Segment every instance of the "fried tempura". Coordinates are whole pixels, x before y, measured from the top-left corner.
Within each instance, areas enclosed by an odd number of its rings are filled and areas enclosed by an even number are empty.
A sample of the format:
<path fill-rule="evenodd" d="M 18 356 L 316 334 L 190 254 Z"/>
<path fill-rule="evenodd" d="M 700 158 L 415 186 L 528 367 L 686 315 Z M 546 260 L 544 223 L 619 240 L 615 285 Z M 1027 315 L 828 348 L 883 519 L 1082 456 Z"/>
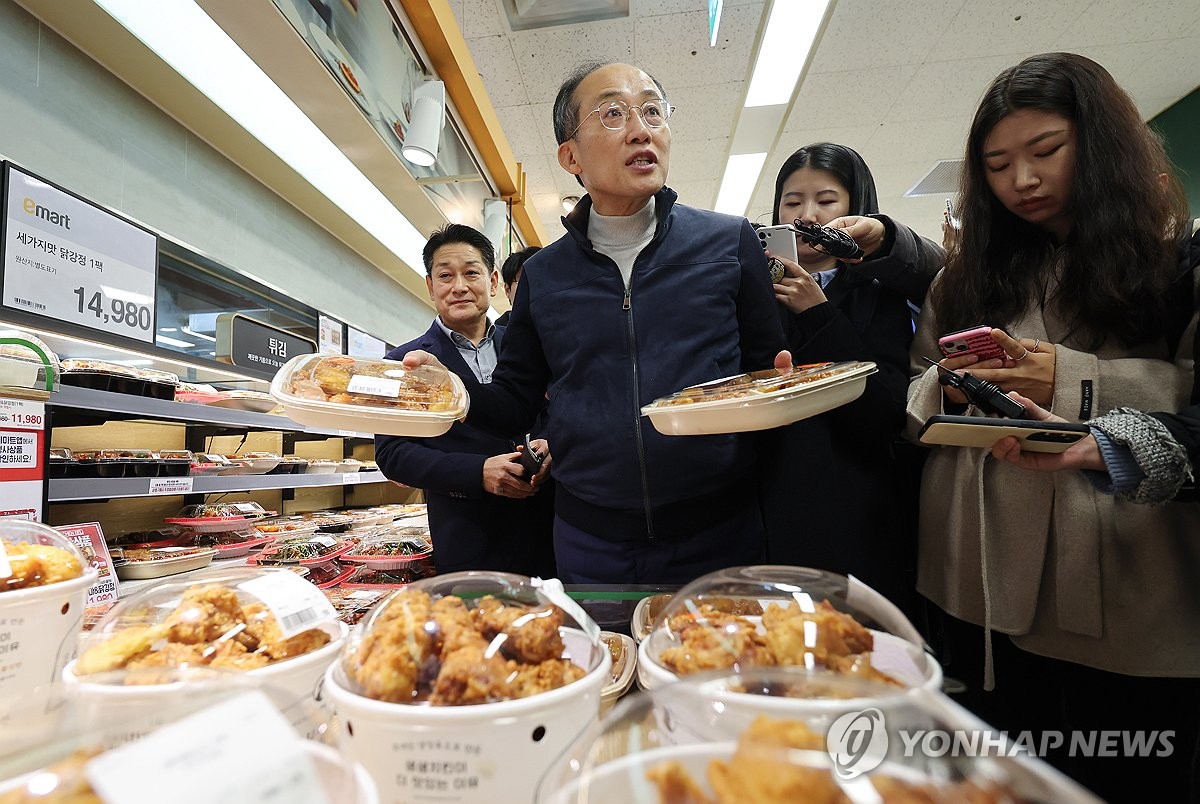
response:
<path fill-rule="evenodd" d="M 568 659 L 551 659 L 536 664 L 524 665 L 514 662 L 509 663 L 517 669 L 515 683 L 517 690 L 517 697 L 526 697 L 558 688 L 581 678 L 587 673 Z"/>
<path fill-rule="evenodd" d="M 432 616 L 429 595 L 415 591 L 406 590 L 397 594 L 380 614 L 371 632 L 364 638 L 350 661 L 350 673 L 363 689 L 363 694 L 368 697 L 391 702 L 407 702 L 416 698 L 422 665 L 434 655 L 434 638 L 426 626 Z"/>
<path fill-rule="evenodd" d="M 703 791 L 680 762 L 670 761 L 651 767 L 646 774 L 647 779 L 657 787 L 661 804 L 711 804 L 712 800 Z"/>
<path fill-rule="evenodd" d="M 153 626 L 137 626 L 120 630 L 110 638 L 89 648 L 77 660 L 75 671 L 78 675 L 86 675 L 114 670 L 124 667 L 132 660 L 150 651 L 154 644 L 167 636 L 169 629 L 164 623 Z"/>
<path fill-rule="evenodd" d="M 484 651 L 470 646 L 453 652 L 446 657 L 437 676 L 430 702 L 436 705 L 459 705 L 487 703 L 511 699 L 517 697 L 517 689 L 513 683 L 517 674 L 508 661 L 496 654 L 489 655 Z"/>
<path fill-rule="evenodd" d="M 226 586 L 215 584 L 189 587 L 183 595 L 179 605 L 167 618 L 165 622 L 170 629 L 170 641 L 185 644 L 198 644 L 212 642 L 245 625 L 240 602 L 235 592 Z"/>
<path fill-rule="evenodd" d="M 680 636 L 681 644 L 664 650 L 660 659 L 667 668 L 678 674 L 689 674 L 706 670 L 732 667 L 736 664 L 743 667 L 774 665 L 776 660 L 754 623 L 740 616 L 724 613 L 705 603 L 695 611 L 676 615 L 671 618 L 670 627 Z"/>

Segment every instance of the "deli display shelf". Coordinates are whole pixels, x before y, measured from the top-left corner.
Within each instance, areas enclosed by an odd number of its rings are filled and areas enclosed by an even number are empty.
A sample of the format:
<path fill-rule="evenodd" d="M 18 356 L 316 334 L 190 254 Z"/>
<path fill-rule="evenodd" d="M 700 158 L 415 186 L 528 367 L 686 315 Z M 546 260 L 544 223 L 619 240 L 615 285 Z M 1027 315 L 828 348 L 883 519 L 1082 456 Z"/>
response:
<path fill-rule="evenodd" d="M 189 490 L 162 489 L 153 494 L 199 494 L 264 490 L 375 484 L 388 482 L 381 471 L 328 474 L 297 474 L 218 476 L 200 476 L 173 478 L 74 478 L 54 479 L 49 481 L 48 502 L 58 502 L 151 496 L 151 484 L 162 483 L 166 480 L 192 482 Z"/>
<path fill-rule="evenodd" d="M 131 418 L 159 421 L 169 421 L 255 430 L 282 430 L 311 433 L 321 435 L 364 438 L 373 438 L 373 434 L 306 426 L 299 424 L 284 416 L 166 400 L 64 385 L 52 395 L 47 404 L 52 407 L 94 412 L 98 415 L 115 414 Z"/>

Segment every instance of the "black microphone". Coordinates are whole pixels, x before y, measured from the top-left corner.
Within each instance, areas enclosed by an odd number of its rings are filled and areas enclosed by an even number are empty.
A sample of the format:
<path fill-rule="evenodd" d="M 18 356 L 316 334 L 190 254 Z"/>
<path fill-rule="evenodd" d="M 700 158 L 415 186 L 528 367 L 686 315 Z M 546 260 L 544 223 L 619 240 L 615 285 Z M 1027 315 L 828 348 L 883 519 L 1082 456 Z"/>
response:
<path fill-rule="evenodd" d="M 967 372 L 960 372 L 948 369 L 928 357 L 922 357 L 925 361 L 937 367 L 941 371 L 938 378 L 939 384 L 951 387 L 961 391 L 971 403 L 984 412 L 994 414 L 1002 417 L 1018 419 L 1024 417 L 1026 412 L 1025 406 L 1010 397 L 998 386 L 974 376 Z"/>

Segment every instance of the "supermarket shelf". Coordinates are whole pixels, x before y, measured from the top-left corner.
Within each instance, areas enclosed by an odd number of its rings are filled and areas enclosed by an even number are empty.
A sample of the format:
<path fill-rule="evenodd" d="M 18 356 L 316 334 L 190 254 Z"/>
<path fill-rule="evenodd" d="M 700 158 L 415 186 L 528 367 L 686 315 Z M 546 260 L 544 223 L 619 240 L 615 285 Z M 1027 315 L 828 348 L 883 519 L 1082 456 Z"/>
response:
<path fill-rule="evenodd" d="M 279 430 L 311 433 L 332 436 L 374 438 L 372 434 L 309 427 L 296 423 L 287 417 L 191 403 L 177 402 L 63 385 L 51 397 L 47 404 L 53 407 L 67 408 L 99 414 L 118 414 L 129 417 L 159 421 L 173 421 L 191 424 L 211 425 L 254 430 Z"/>
<path fill-rule="evenodd" d="M 204 494 L 223 492 L 239 492 L 272 489 L 286 489 L 374 484 L 388 482 L 380 471 L 327 474 L 301 474 L 214 476 L 203 476 L 176 478 L 70 478 L 49 480 L 48 502 L 58 502 L 151 496 L 151 483 L 156 480 L 162 483 L 168 480 L 191 481 L 191 490 L 159 490 L 154 495 Z"/>

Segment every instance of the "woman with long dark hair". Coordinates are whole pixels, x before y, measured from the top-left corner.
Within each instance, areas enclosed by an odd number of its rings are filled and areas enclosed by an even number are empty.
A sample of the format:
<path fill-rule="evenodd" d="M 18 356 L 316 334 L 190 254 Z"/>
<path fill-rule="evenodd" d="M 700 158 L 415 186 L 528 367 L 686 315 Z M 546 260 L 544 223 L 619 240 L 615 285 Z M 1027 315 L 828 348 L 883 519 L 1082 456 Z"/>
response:
<path fill-rule="evenodd" d="M 863 248 L 866 258 L 851 265 L 802 242 L 797 243 L 798 262 L 784 259 L 787 275 L 774 286 L 789 347 L 797 364 L 851 360 L 874 361 L 878 367 L 860 398 L 840 408 L 769 434 L 773 457 L 763 482 L 769 558 L 773 563 L 798 564 L 855 575 L 910 612 L 915 578 L 916 456 L 909 445 L 896 443 L 903 426 L 908 375 L 908 349 L 913 333 L 909 298 L 920 304 L 945 255 L 941 248 L 880 213 L 873 176 L 859 154 L 847 146 L 818 142 L 795 151 L 778 171 L 773 210 L 773 224 L 800 222 L 827 225 L 847 233 Z"/>
<path fill-rule="evenodd" d="M 970 355 L 940 361 L 1017 392 L 1073 422 L 1119 406 L 1148 410 L 1177 410 L 1187 401 L 1192 383 L 1190 321 L 1194 307 L 1192 264 L 1180 256 L 1191 227 L 1185 202 L 1157 136 L 1144 124 L 1132 100 L 1101 65 L 1077 54 L 1051 53 L 1030 58 L 999 74 L 984 95 L 970 129 L 959 200 L 963 228 L 923 312 L 911 353 L 921 373 L 910 388 L 908 414 L 913 433 L 934 413 L 961 411 L 966 398 L 939 385 L 936 371 L 918 360 L 936 354 L 938 334 L 986 324 L 1008 357 L 980 362 Z M 1144 780 L 1153 777 L 1156 791 L 1185 792 L 1188 760 L 1195 747 L 1200 690 L 1200 506 L 1143 506 L 1097 492 L 1080 473 L 1031 474 L 975 448 L 939 447 L 927 458 L 921 492 L 919 591 L 945 611 L 947 672 L 973 687 L 966 702 L 997 725 L 1010 729 L 1173 731 L 1173 749 L 1134 766 L 1116 759 L 1055 758 L 1104 796 L 1120 798 L 1145 792 Z"/>

